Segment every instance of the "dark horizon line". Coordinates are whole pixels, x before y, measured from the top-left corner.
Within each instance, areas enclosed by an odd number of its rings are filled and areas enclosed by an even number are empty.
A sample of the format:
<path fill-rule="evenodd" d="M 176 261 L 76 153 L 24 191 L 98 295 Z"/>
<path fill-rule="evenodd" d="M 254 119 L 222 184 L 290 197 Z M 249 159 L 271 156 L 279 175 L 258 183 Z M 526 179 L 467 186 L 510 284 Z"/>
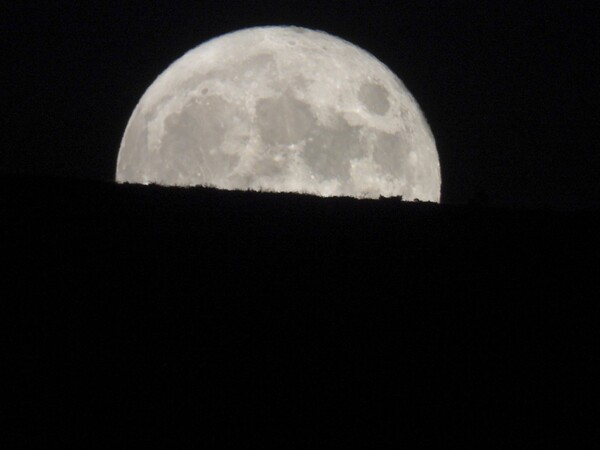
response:
<path fill-rule="evenodd" d="M 405 200 L 400 196 L 372 198 L 366 198 L 347 196 L 322 196 L 306 192 L 281 192 L 266 190 L 244 189 L 225 189 L 207 185 L 164 185 L 152 182 L 147 184 L 126 182 L 119 182 L 115 178 L 88 176 L 77 174 L 45 173 L 33 171 L 24 171 L 6 170 L 0 168 L 3 184 L 9 184 L 13 182 L 17 184 L 28 181 L 37 185 L 41 183 L 68 183 L 97 184 L 108 186 L 148 187 L 155 189 L 178 191 L 211 191 L 245 193 L 254 194 L 305 196 L 320 199 L 346 199 L 360 201 L 397 201 L 403 204 L 419 204 L 442 207 L 464 207 L 469 208 L 473 207 L 500 210 L 530 212 L 545 211 L 552 211 L 562 213 L 595 213 L 600 212 L 600 205 L 591 205 L 584 202 L 575 204 L 571 202 L 567 204 L 560 202 L 560 204 L 548 202 L 519 202 L 511 203 L 495 201 L 493 197 L 483 189 L 478 190 L 468 199 L 464 201 L 444 201 L 444 193 L 442 188 L 440 203 L 424 200 Z"/>

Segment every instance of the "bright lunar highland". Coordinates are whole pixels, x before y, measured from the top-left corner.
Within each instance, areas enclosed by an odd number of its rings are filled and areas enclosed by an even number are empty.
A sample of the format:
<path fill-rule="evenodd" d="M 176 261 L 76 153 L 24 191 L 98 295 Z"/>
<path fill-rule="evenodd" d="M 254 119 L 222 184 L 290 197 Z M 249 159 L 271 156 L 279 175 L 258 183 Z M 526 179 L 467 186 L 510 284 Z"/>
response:
<path fill-rule="evenodd" d="M 277 27 L 246 28 L 215 38 L 189 51 L 164 71 L 145 92 L 129 120 L 119 151 L 116 176 L 118 182 L 170 185 L 200 185 L 228 189 L 300 192 L 326 196 L 346 196 L 371 198 L 401 196 L 406 200 L 439 201 L 441 184 L 439 159 L 432 133 L 416 101 L 403 84 L 386 66 L 369 53 L 346 41 L 323 32 L 296 27 Z"/>

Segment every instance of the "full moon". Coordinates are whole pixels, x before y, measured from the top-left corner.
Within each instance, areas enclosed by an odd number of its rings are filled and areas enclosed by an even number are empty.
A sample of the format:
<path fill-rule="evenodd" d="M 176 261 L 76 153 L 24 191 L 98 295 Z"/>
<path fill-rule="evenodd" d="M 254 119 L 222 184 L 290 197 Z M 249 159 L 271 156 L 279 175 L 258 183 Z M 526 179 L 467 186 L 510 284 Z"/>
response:
<path fill-rule="evenodd" d="M 145 92 L 129 119 L 119 150 L 116 174 L 117 182 L 188 186 L 209 186 L 226 189 L 308 193 L 323 196 L 344 196 L 370 198 L 402 196 L 404 200 L 440 201 L 441 181 L 439 159 L 433 135 L 416 101 L 398 77 L 373 55 L 346 41 L 323 32 L 297 27 L 272 26 L 243 29 L 210 40 L 189 51 L 168 67 Z"/>

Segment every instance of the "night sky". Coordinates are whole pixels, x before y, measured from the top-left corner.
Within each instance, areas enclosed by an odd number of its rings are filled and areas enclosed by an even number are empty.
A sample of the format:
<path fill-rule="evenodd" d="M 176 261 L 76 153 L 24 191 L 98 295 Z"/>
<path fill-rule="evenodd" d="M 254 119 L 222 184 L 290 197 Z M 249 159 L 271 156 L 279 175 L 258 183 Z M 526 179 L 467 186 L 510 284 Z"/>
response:
<path fill-rule="evenodd" d="M 214 0 L 31 2 L 13 0 L 0 8 L 3 133 L 0 142 L 0 254 L 3 265 L 0 310 L 2 375 L 9 374 L 1 404 L 9 420 L 0 433 L 0 448 L 23 448 L 23 442 L 40 442 L 39 448 L 151 448 L 164 441 L 163 448 L 389 448 L 416 449 L 593 448 L 600 439 L 597 402 L 600 266 L 600 126 L 600 5 L 582 1 L 494 0 L 462 1 Z M 368 50 L 398 75 L 419 103 L 435 136 L 441 163 L 443 205 L 402 202 L 398 199 L 370 200 L 113 184 L 119 146 L 130 115 L 147 88 L 176 58 L 213 37 L 251 26 L 283 24 L 323 30 Z"/>
<path fill-rule="evenodd" d="M 597 69 L 600 65 L 600 14 L 595 2 L 499 1 L 314 1 L 209 1 L 97 2 L 10 2 L 0 13 L 0 31 L 2 35 L 2 77 L 5 131 L 0 152 L 0 171 L 9 174 L 32 174 L 113 180 L 120 141 L 128 119 L 143 92 L 168 65 L 196 45 L 219 35 L 249 26 L 289 24 L 322 30 L 347 40 L 372 53 L 398 75 L 420 104 L 436 138 L 442 171 L 442 202 L 463 203 L 483 197 L 492 205 L 569 208 L 600 207 L 598 112 L 600 93 Z"/>

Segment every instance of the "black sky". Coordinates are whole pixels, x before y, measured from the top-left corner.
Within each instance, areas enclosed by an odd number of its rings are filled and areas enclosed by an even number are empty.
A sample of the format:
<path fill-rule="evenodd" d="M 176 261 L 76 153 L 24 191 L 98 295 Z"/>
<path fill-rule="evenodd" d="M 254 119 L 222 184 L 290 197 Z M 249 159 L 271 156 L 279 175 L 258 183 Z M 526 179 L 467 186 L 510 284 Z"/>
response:
<path fill-rule="evenodd" d="M 600 95 L 597 69 L 600 65 L 600 10 L 593 2 L 501 1 L 327 1 L 242 1 L 212 0 L 208 1 L 100 2 L 13 2 L 1 8 L 0 27 L 2 38 L 2 77 L 5 131 L 0 156 L 0 170 L 6 173 L 57 175 L 109 180 L 113 178 L 119 144 L 128 119 L 142 93 L 167 66 L 186 51 L 215 36 L 249 26 L 287 24 L 320 29 L 353 42 L 376 56 L 398 75 L 419 102 L 436 139 L 442 167 L 442 200 L 451 203 L 468 202 L 480 193 L 486 194 L 491 204 L 527 206 L 592 207 L 600 206 L 598 114 Z"/>
<path fill-rule="evenodd" d="M 9 424 L 1 429 L 0 448 L 20 448 L 39 439 L 41 448 L 117 447 L 142 448 L 166 440 L 165 448 L 189 448 L 192 442 L 230 448 L 256 443 L 256 448 L 572 448 L 583 442 L 598 442 L 597 361 L 600 237 L 599 128 L 600 7 L 591 2 L 488 0 L 470 1 L 210 0 L 31 2 L 13 0 L 0 7 L 0 81 L 4 130 L 0 137 L 0 252 L 4 268 L 1 287 L 2 374 L 7 373 Z M 290 24 L 323 30 L 361 46 L 390 67 L 418 100 L 436 139 L 442 167 L 442 201 L 465 204 L 484 192 L 490 205 L 527 206 L 532 210 L 374 201 L 131 186 L 86 181 L 113 179 L 120 141 L 131 113 L 148 86 L 173 60 L 210 38 L 248 26 Z M 561 213 L 543 208 L 591 207 L 592 213 Z"/>

